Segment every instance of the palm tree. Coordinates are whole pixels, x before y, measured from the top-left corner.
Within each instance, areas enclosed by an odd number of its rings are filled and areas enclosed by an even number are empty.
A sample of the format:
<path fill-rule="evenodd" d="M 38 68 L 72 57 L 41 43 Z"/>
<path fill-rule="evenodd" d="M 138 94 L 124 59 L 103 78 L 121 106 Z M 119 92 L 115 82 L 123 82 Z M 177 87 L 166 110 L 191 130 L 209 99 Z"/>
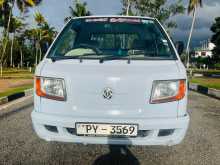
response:
<path fill-rule="evenodd" d="M 6 10 L 1 10 L 1 15 L 4 15 L 4 17 L 3 21 L 5 26 L 4 27 L 4 35 L 3 35 L 5 39 L 3 41 L 3 45 L 2 54 L 0 60 L 0 61 L 1 66 L 5 55 L 7 46 L 9 39 L 9 35 L 11 23 L 11 20 L 13 16 L 12 11 L 16 2 L 17 6 L 21 13 L 24 13 L 30 7 L 32 7 L 41 3 L 42 0 L 0 0 L 0 7 L 2 8 L 6 7 L 8 9 Z"/>
<path fill-rule="evenodd" d="M 36 32 L 38 37 L 37 38 L 37 47 L 36 47 L 39 51 L 39 61 L 41 61 L 42 54 L 41 43 L 40 45 L 42 38 L 43 32 L 41 28 L 46 22 L 44 17 L 40 12 L 36 12 L 34 16 L 35 21 L 37 24 L 39 28 L 38 28 Z M 37 65 L 37 61 L 36 59 L 36 63 Z M 37 54 L 36 55 L 37 57 Z"/>
<path fill-rule="evenodd" d="M 11 68 L 13 65 L 13 52 L 14 40 L 16 33 L 18 33 L 23 29 L 21 28 L 25 25 L 22 21 L 22 20 L 16 17 L 14 18 L 13 16 L 12 21 L 13 19 L 11 28 L 12 34 L 11 45 L 10 64 Z"/>
<path fill-rule="evenodd" d="M 57 32 L 54 27 L 51 27 L 46 21 L 42 27 L 43 33 L 44 31 L 43 39 L 46 43 L 47 42 L 48 45 L 50 45 L 53 41 L 57 34 Z"/>
<path fill-rule="evenodd" d="M 29 29 L 25 31 L 25 35 L 28 40 L 33 44 L 30 44 L 34 46 L 32 46 L 33 50 L 33 54 L 35 54 L 35 65 L 37 65 L 38 59 L 38 32 L 39 34 L 38 29 Z"/>
<path fill-rule="evenodd" d="M 40 12 L 36 12 L 34 16 L 35 22 L 36 22 L 38 26 L 41 26 L 46 22 L 44 17 Z"/>
<path fill-rule="evenodd" d="M 90 11 L 87 10 L 87 4 L 86 2 L 82 3 L 78 0 L 75 0 L 75 4 L 74 2 L 73 7 L 71 6 L 69 7 L 71 16 L 65 18 L 64 21 L 66 22 L 72 18 L 75 17 L 88 16 L 92 15 Z"/>
<path fill-rule="evenodd" d="M 122 13 L 119 14 L 122 15 L 133 16 L 134 14 L 132 10 L 132 6 L 134 5 L 134 0 L 121 0 L 122 6 L 123 4 Z"/>
<path fill-rule="evenodd" d="M 37 29 L 33 30 L 33 34 L 37 40 L 36 41 L 36 59 L 36 65 L 39 60 L 40 63 L 42 56 L 42 52 L 45 53 L 44 49 L 47 44 L 47 47 L 51 44 L 57 33 L 55 30 L 55 28 L 50 26 L 47 22 L 44 17 L 41 13 L 37 12 L 34 16 L 35 22 L 37 23 L 38 27 Z M 39 52 L 39 58 L 37 57 L 38 55 L 38 50 Z"/>
<path fill-rule="evenodd" d="M 0 0 L 0 7 L 3 5 L 4 1 L 5 0 Z"/>
<path fill-rule="evenodd" d="M 189 67 L 189 57 L 190 51 L 189 49 L 191 40 L 194 27 L 196 18 L 196 14 L 197 10 L 198 7 L 202 7 L 202 0 L 189 0 L 188 10 L 188 14 L 192 14 L 191 13 L 193 14 L 193 18 L 190 32 L 187 44 L 186 52 L 187 54 L 187 70 Z"/>

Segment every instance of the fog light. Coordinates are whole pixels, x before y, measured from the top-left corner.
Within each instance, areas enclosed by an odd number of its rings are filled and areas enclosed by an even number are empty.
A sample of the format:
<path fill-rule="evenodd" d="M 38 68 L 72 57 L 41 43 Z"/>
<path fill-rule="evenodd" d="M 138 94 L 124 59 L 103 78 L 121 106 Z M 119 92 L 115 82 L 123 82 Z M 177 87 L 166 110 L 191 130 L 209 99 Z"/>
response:
<path fill-rule="evenodd" d="M 149 135 L 150 131 L 148 130 L 142 130 L 138 131 L 138 136 L 141 137 L 145 137 Z"/>
<path fill-rule="evenodd" d="M 74 128 L 66 128 L 67 131 L 71 134 L 75 135 L 76 133 L 76 129 Z"/>
<path fill-rule="evenodd" d="M 56 126 L 45 125 L 45 127 L 48 131 L 56 133 L 58 133 L 58 130 Z"/>
<path fill-rule="evenodd" d="M 174 129 L 163 129 L 159 130 L 158 136 L 160 137 L 163 136 L 168 136 L 174 133 Z"/>

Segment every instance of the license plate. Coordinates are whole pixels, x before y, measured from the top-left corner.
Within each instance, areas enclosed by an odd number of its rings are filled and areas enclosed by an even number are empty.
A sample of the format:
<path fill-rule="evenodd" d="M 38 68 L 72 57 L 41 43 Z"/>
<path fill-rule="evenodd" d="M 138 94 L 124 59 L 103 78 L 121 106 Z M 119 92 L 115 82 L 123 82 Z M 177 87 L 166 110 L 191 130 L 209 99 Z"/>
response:
<path fill-rule="evenodd" d="M 97 136 L 128 136 L 133 137 L 137 136 L 138 129 L 138 125 L 136 124 L 111 124 L 93 123 L 76 123 L 76 134 L 80 136 L 84 135 Z"/>

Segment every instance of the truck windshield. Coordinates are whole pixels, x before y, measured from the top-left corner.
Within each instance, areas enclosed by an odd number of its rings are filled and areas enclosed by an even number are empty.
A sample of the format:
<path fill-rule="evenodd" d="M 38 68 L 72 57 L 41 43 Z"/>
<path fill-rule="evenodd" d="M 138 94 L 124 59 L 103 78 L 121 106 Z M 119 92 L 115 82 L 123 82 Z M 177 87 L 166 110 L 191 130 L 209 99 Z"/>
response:
<path fill-rule="evenodd" d="M 147 19 L 127 17 L 112 17 L 104 18 L 96 17 L 92 18 L 88 17 L 89 18 L 84 18 L 74 19 L 68 23 L 68 24 L 61 33 L 51 48 L 48 54 L 47 58 L 66 59 L 76 58 L 85 59 L 118 59 L 116 58 L 124 59 L 141 60 L 156 59 L 160 60 L 161 59 L 176 59 L 175 53 L 167 36 L 164 32 L 159 24 L 155 20 L 151 19 Z"/>

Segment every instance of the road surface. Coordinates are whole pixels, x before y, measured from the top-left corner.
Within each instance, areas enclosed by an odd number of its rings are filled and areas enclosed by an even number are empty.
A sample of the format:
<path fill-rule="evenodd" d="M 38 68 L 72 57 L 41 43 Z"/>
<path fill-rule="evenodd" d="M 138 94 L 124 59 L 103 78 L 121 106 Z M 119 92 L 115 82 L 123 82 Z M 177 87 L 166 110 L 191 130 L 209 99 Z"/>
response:
<path fill-rule="evenodd" d="M 149 146 L 145 147 L 130 147 L 126 148 L 120 147 L 110 147 L 106 145 L 88 145 L 86 146 L 78 144 L 61 143 L 53 142 L 49 143 L 38 138 L 32 129 L 30 115 L 33 108 L 32 106 L 26 108 L 21 111 L 18 111 L 7 116 L 0 117 L 0 164 L 49 164 L 53 165 L 60 164 L 83 165 L 133 165 L 220 165 L 220 101 L 194 92 L 190 92 L 189 97 L 189 107 L 191 119 L 189 130 L 186 137 L 183 142 L 179 145 L 171 147 L 153 147 Z"/>

